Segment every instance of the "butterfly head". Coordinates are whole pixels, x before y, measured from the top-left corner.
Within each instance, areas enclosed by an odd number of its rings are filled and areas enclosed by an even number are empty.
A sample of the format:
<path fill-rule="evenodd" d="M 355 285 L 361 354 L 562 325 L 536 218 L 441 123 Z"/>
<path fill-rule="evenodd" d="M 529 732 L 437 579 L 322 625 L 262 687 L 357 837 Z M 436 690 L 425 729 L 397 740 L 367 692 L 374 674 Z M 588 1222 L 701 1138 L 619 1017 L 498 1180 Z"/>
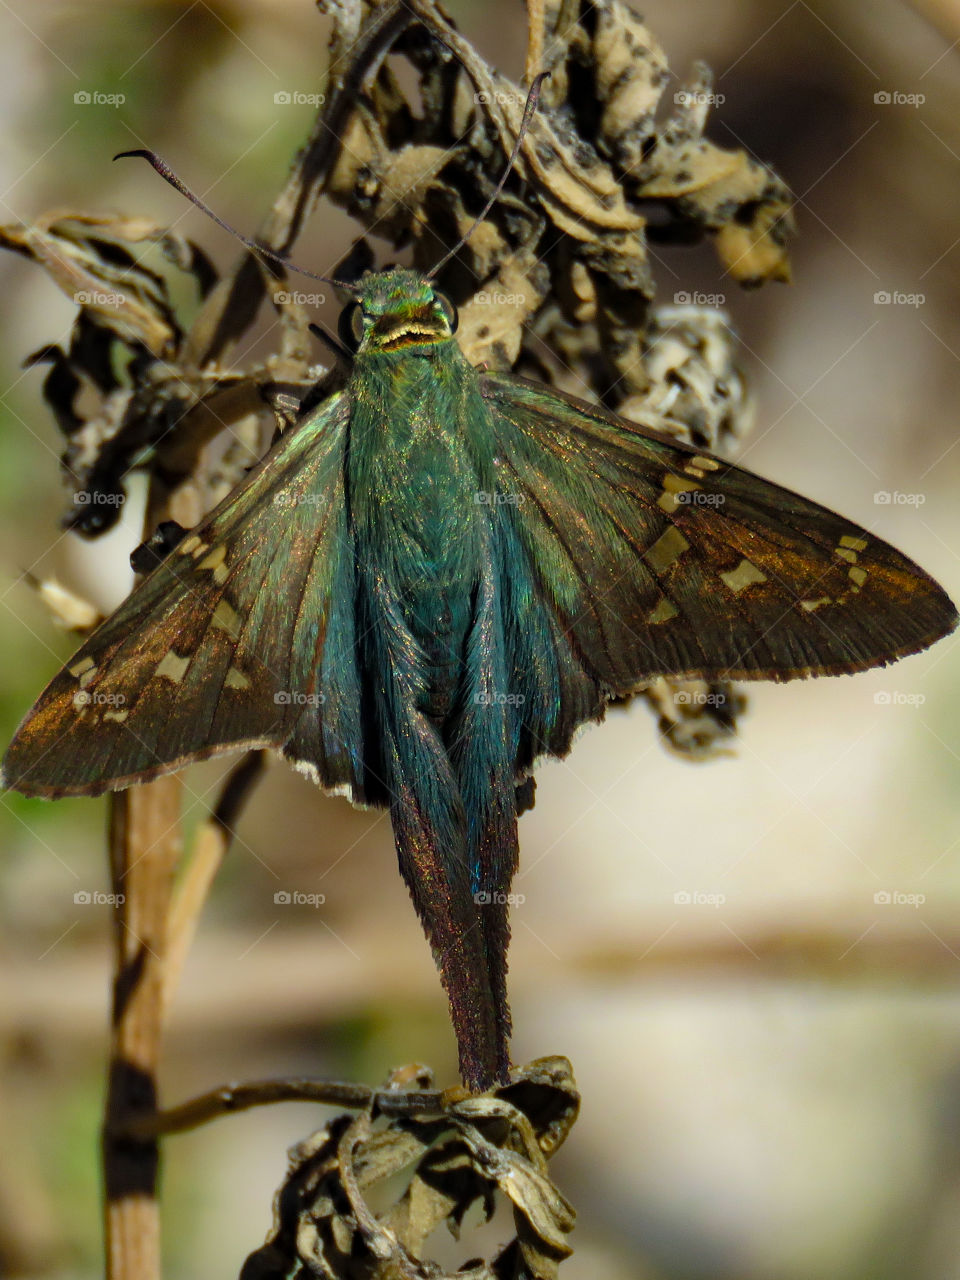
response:
<path fill-rule="evenodd" d="M 346 306 L 340 317 L 339 334 L 341 341 L 354 353 L 393 352 L 418 347 L 426 348 L 451 340 L 457 324 L 457 313 L 453 304 L 419 273 L 405 268 L 394 268 L 365 276 L 356 287 L 357 297 Z"/>

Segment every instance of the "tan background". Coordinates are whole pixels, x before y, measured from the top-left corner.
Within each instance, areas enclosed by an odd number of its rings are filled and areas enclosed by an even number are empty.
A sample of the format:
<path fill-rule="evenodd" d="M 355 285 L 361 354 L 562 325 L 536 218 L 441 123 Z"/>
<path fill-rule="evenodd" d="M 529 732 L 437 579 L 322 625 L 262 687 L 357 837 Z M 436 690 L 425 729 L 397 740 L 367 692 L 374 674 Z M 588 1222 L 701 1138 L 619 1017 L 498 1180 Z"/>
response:
<path fill-rule="evenodd" d="M 739 740 L 722 762 L 693 768 L 665 754 L 641 706 L 586 734 L 569 760 L 541 770 L 536 811 L 523 820 L 512 970 L 516 1059 L 563 1051 L 573 1060 L 585 1098 L 583 1118 L 555 1168 L 581 1213 L 568 1277 L 960 1279 L 960 933 L 958 645 L 954 638 L 885 672 L 803 685 L 754 688 Z M 657 251 L 662 300 L 681 290 L 722 293 L 743 337 L 760 413 L 742 456 L 751 467 L 838 508 L 904 548 L 960 599 L 960 331 L 958 5 L 652 0 L 645 13 L 679 75 L 699 56 L 713 66 L 724 101 L 713 114 L 710 136 L 773 163 L 799 196 L 794 286 L 744 295 L 720 273 L 710 249 Z M 319 88 L 326 27 L 309 2 L 9 4 L 0 5 L 0 219 L 25 219 L 49 207 L 123 208 L 181 224 L 225 264 L 236 249 L 144 168 L 109 164 L 116 150 L 155 146 L 234 224 L 253 230 L 309 121 L 310 107 L 275 107 L 276 91 Z M 231 1078 L 302 1072 L 378 1080 L 391 1064 L 419 1058 L 452 1080 L 455 1057 L 438 981 L 395 866 L 388 821 L 326 798 L 278 764 L 240 826 L 241 838 L 211 902 L 171 1025 L 163 1086 L 169 1102 Z M 94 1161 L 106 1016 L 107 908 L 74 903 L 77 891 L 105 890 L 101 802 L 30 803 L 9 795 L 0 802 L 4 854 L 0 882 L 0 1270 L 28 1277 L 98 1274 L 98 1186 Z M 123 595 L 126 543 L 106 554 L 59 536 L 58 434 L 39 401 L 40 372 L 18 370 L 28 352 L 67 333 L 73 308 L 31 267 L 0 258 L 0 495 L 5 513 L 0 590 L 0 710 L 5 738 L 71 645 L 54 631 L 18 575 L 51 571 L 111 602 Z M 165 1223 L 169 1277 L 230 1276 L 266 1232 L 286 1146 L 309 1131 L 317 1112 L 290 1106 L 231 1120 L 167 1147 Z M 448 7 L 485 55 L 517 75 L 525 43 L 522 5 L 504 2 Z M 341 211 L 324 209 L 299 247 L 300 260 L 323 270 L 348 243 L 352 228 Z M 322 909 L 276 906 L 280 888 L 326 895 Z M 199 813 L 220 771 L 203 767 L 187 777 Z M 83 90 L 125 95 L 121 107 L 76 104 Z M 877 304 L 876 293 L 923 294 L 922 305 Z M 724 897 L 717 906 L 676 903 L 682 891 Z M 924 95 L 922 104 L 875 101 L 877 93 Z M 924 896 L 920 904 L 875 902 L 876 893 Z M 879 492 L 919 497 L 883 505 Z"/>

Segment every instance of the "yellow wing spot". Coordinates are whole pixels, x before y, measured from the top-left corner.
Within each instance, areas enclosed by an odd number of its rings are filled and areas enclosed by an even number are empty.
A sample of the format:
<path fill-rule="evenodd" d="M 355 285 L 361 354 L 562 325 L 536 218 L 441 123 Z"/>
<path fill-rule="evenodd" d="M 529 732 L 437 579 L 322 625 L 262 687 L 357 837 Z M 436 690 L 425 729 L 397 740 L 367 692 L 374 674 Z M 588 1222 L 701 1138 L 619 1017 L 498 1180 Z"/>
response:
<path fill-rule="evenodd" d="M 113 721 L 119 723 L 123 723 L 129 715 L 129 710 L 125 709 L 121 710 L 108 710 L 103 713 L 103 721 Z"/>
<path fill-rule="evenodd" d="M 96 665 L 94 661 L 91 657 L 87 656 L 73 666 L 69 667 L 69 673 L 76 677 L 80 677 L 92 669 L 95 669 Z"/>
<path fill-rule="evenodd" d="M 214 547 L 212 551 L 197 565 L 198 571 L 211 570 L 215 569 L 224 562 L 226 555 L 226 545 L 222 543 Z"/>
<path fill-rule="evenodd" d="M 245 690 L 249 688 L 251 683 L 248 677 L 235 667 L 230 667 L 224 680 L 227 687 L 239 690 Z"/>
<path fill-rule="evenodd" d="M 226 562 L 226 545 L 221 543 L 214 548 L 197 566 L 198 571 L 212 571 L 213 580 L 218 584 L 222 584 L 228 576 L 228 568 Z"/>
<path fill-rule="evenodd" d="M 193 560 L 199 560 L 209 549 L 209 544 L 207 544 L 198 538 L 196 545 L 192 551 Z"/>
<path fill-rule="evenodd" d="M 690 545 L 679 529 L 671 525 L 648 549 L 644 554 L 645 559 L 652 570 L 656 573 L 660 573 L 678 560 Z"/>
<path fill-rule="evenodd" d="M 218 603 L 211 619 L 211 625 L 228 633 L 232 638 L 236 638 L 239 633 L 239 618 L 236 612 L 226 599 L 221 598 Z"/>
<path fill-rule="evenodd" d="M 847 535 L 840 538 L 839 547 L 846 548 L 857 552 L 861 552 L 867 549 L 868 543 L 867 539 L 854 537 Z"/>
<path fill-rule="evenodd" d="M 693 480 L 683 478 L 672 473 L 667 473 L 663 480 L 661 496 L 658 500 L 658 506 L 668 514 L 672 514 L 683 501 L 678 495 L 688 492 L 701 490 L 701 486 Z"/>
<path fill-rule="evenodd" d="M 835 549 L 835 554 L 842 559 L 852 564 L 856 564 L 858 557 L 857 552 L 841 545 Z"/>
<path fill-rule="evenodd" d="M 190 664 L 190 657 L 178 655 L 171 649 L 164 656 L 156 668 L 154 674 L 155 678 L 164 677 L 176 684 L 181 682 Z"/>
<path fill-rule="evenodd" d="M 805 600 L 800 602 L 801 608 L 808 612 L 813 612 L 823 606 L 833 602 L 830 597 L 825 596 L 814 600 Z"/>
<path fill-rule="evenodd" d="M 738 593 L 755 584 L 764 583 L 768 580 L 766 575 L 755 565 L 744 557 L 733 570 L 720 573 L 720 577 L 731 591 Z"/>
<path fill-rule="evenodd" d="M 861 567 L 853 566 L 848 571 L 848 577 L 855 585 L 855 589 L 858 590 L 863 586 L 868 576 L 868 572 Z"/>
<path fill-rule="evenodd" d="M 690 461 L 688 465 L 706 471 L 715 471 L 719 470 L 722 464 L 716 459 L 699 455 L 695 455 Z"/>
<path fill-rule="evenodd" d="M 181 554 L 191 554 L 197 547 L 201 545 L 201 539 L 196 535 L 191 535 L 180 543 L 177 549 Z"/>
<path fill-rule="evenodd" d="M 687 480 L 672 473 L 668 473 L 664 476 L 663 485 L 664 492 L 674 493 L 687 492 L 701 489 L 699 484 L 691 480 Z"/>
<path fill-rule="evenodd" d="M 646 620 L 648 624 L 653 625 L 659 624 L 667 621 L 678 615 L 678 609 L 671 601 L 664 597 L 659 602 L 655 608 L 651 611 Z"/>

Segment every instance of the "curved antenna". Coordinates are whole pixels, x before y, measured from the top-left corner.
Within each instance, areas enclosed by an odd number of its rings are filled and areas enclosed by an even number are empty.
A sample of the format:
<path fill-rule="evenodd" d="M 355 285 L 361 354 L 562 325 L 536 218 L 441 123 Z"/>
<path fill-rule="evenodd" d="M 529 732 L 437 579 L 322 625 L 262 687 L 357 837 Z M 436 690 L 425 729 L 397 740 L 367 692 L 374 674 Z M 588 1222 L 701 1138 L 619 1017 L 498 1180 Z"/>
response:
<path fill-rule="evenodd" d="M 158 154 L 148 149 L 136 149 L 115 154 L 114 159 L 133 157 L 146 159 L 151 166 L 165 181 L 221 227 L 261 257 L 283 266 L 305 277 L 326 283 L 352 293 L 358 292 L 355 285 L 322 275 L 298 266 L 286 257 L 269 249 L 238 231 L 220 217 L 211 209 L 187 186 Z"/>
<path fill-rule="evenodd" d="M 484 220 L 499 197 L 514 166 L 531 119 L 537 108 L 542 82 L 549 76 L 550 72 L 541 72 L 534 78 L 527 96 L 517 136 L 504 171 L 492 194 L 483 209 L 464 236 L 426 274 L 427 281 L 433 279 L 439 270 L 466 244 L 477 228 Z"/>

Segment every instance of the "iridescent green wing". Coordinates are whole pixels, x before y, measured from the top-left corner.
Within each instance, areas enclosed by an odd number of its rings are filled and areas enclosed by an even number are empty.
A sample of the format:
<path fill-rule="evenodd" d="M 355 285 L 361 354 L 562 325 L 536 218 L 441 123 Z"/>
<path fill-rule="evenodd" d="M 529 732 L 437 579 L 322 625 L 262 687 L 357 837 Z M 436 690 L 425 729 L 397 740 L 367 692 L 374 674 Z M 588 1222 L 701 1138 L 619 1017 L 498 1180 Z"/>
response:
<path fill-rule="evenodd" d="M 899 551 L 834 512 L 720 459 L 703 454 L 540 385 L 505 375 L 484 373 L 480 378 L 494 427 L 502 520 L 525 553 L 529 574 L 570 646 L 570 661 L 595 681 L 604 697 L 624 696 L 653 676 L 784 680 L 796 677 L 852 672 L 886 663 L 932 644 L 956 626 L 957 612 L 938 584 Z M 529 664 L 521 636 L 515 663 Z"/>
<path fill-rule="evenodd" d="M 4 759 L 4 783 L 30 795 L 96 794 L 140 782 L 206 757 L 242 747 L 275 747 L 313 773 L 322 784 L 359 794 L 359 693 L 353 633 L 354 559 L 344 500 L 344 454 L 350 408 L 343 392 L 326 401 L 289 432 L 231 494 L 187 536 L 92 635 L 49 685 L 21 726 Z"/>

